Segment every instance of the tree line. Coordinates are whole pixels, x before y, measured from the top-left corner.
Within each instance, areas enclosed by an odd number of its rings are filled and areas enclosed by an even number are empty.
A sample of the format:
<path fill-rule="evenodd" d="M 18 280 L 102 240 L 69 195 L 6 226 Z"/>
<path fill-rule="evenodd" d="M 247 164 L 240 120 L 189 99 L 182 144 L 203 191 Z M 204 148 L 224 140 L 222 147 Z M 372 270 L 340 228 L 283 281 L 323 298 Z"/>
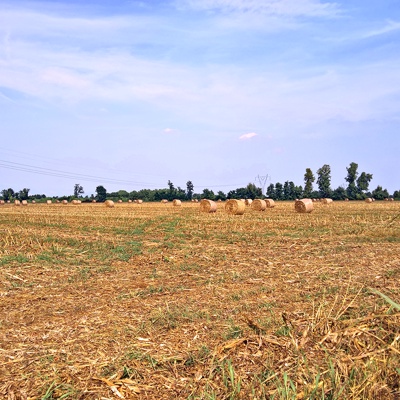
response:
<path fill-rule="evenodd" d="M 187 181 L 185 189 L 175 185 L 169 180 L 165 189 L 144 189 L 129 192 L 125 190 L 121 190 L 114 192 L 108 192 L 104 186 L 100 185 L 96 187 L 95 195 L 84 196 L 84 188 L 79 184 L 74 185 L 73 194 L 64 196 L 55 196 L 51 199 L 67 200 L 80 199 L 84 202 L 90 202 L 94 201 L 103 202 L 109 199 L 116 201 L 140 200 L 151 202 L 165 199 L 171 201 L 175 199 L 190 201 L 194 199 L 200 200 L 204 198 L 213 200 L 269 198 L 276 200 L 294 200 L 300 198 L 331 198 L 335 200 L 361 200 L 370 197 L 380 200 L 391 197 L 400 200 L 400 190 L 395 191 L 391 196 L 387 190 L 378 185 L 374 190 L 370 191 L 369 185 L 373 177 L 372 173 L 358 172 L 358 163 L 352 162 L 347 168 L 347 175 L 345 179 L 347 187 L 340 186 L 335 189 L 331 189 L 331 167 L 326 164 L 318 169 L 315 176 L 311 169 L 307 168 L 304 175 L 304 185 L 297 186 L 291 181 L 272 183 L 266 188 L 266 194 L 262 193 L 262 189 L 253 183 L 249 183 L 246 187 L 238 188 L 227 193 L 220 191 L 216 193 L 212 190 L 206 188 L 200 193 L 195 193 L 192 181 Z M 43 194 L 29 195 L 30 189 L 24 188 L 17 192 L 10 188 L 1 190 L 0 200 L 10 201 L 15 200 L 30 200 L 45 201 L 50 198 Z M 317 188 L 313 186 L 316 180 Z"/>

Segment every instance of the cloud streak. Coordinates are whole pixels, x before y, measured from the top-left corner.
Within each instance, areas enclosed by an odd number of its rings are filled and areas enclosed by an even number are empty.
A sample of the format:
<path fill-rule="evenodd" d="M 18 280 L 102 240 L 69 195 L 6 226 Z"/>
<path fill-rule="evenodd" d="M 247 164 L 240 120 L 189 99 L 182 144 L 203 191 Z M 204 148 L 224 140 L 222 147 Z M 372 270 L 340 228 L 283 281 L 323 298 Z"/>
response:
<path fill-rule="evenodd" d="M 247 133 L 240 136 L 239 139 L 242 140 L 248 140 L 254 138 L 255 136 L 259 136 L 256 133 L 252 132 L 251 133 Z"/>

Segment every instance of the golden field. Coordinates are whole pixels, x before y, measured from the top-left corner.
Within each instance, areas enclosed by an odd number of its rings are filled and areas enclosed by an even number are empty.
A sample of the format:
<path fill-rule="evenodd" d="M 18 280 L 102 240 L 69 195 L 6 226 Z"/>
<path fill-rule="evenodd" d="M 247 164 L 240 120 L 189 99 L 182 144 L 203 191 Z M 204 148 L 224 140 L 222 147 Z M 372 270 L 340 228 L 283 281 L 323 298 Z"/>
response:
<path fill-rule="evenodd" d="M 259 213 L 247 206 L 243 215 L 228 215 L 220 202 L 216 214 L 201 213 L 198 204 L 188 203 L 173 208 L 172 203 L 115 204 L 115 208 L 107 208 L 102 204 L 31 204 L 27 206 L 0 205 L 0 398 L 11 399 L 400 399 L 400 202 L 335 202 L 329 205 L 317 203 L 311 214 L 296 214 L 293 202 L 276 202 L 276 207 Z"/>

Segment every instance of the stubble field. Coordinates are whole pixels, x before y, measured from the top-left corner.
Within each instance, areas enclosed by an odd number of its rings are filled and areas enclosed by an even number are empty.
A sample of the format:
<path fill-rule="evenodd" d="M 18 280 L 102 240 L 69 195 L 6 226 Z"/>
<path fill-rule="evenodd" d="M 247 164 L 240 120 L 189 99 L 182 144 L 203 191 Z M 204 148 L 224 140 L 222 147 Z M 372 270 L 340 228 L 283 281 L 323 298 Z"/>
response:
<path fill-rule="evenodd" d="M 257 212 L 248 207 L 242 216 L 227 215 L 221 202 L 215 214 L 199 213 L 199 204 L 185 203 L 179 208 L 168 204 L 118 204 L 109 210 L 103 204 L 0 206 L 0 398 L 11 399 L 400 399 L 400 202 L 335 202 L 330 205 L 316 204 L 312 214 L 296 214 L 292 202 L 277 202 L 275 208 Z"/>

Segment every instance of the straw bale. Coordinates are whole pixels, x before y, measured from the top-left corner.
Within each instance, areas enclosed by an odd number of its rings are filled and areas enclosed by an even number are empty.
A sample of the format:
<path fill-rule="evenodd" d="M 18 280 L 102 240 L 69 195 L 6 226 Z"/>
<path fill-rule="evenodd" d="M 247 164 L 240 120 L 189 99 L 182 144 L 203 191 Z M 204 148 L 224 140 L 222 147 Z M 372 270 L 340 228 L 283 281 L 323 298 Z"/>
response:
<path fill-rule="evenodd" d="M 9 201 L 8 199 L 7 204 L 10 204 L 10 200 Z"/>
<path fill-rule="evenodd" d="M 74 199 L 74 200 L 71 201 L 71 204 L 76 205 L 80 204 L 79 203 L 79 201 Z"/>
<path fill-rule="evenodd" d="M 136 204 L 142 204 L 143 202 L 143 200 L 142 199 L 138 199 L 136 202 L 138 203 Z"/>
<path fill-rule="evenodd" d="M 132 200 L 130 199 L 129 198 L 128 203 L 132 203 Z"/>
<path fill-rule="evenodd" d="M 173 206 L 181 206 L 182 204 L 181 200 L 175 199 L 173 201 Z"/>
<path fill-rule="evenodd" d="M 68 200 L 62 200 L 62 204 L 68 204 Z"/>
<path fill-rule="evenodd" d="M 328 205 L 326 204 L 330 204 L 334 201 L 330 198 L 324 198 L 323 200 L 322 198 L 322 203 Z"/>
<path fill-rule="evenodd" d="M 96 203 L 96 200 L 92 200 L 92 203 Z"/>
<path fill-rule="evenodd" d="M 372 198 L 372 201 L 375 202 L 375 198 Z"/>
<path fill-rule="evenodd" d="M 256 199 L 252 202 L 251 207 L 252 209 L 256 211 L 265 211 L 267 207 L 266 201 L 261 199 Z"/>
<path fill-rule="evenodd" d="M 110 208 L 114 207 L 114 202 L 111 200 L 106 200 L 104 204 L 105 204 L 105 206 Z"/>
<path fill-rule="evenodd" d="M 274 200 L 270 199 L 266 199 L 264 200 L 266 203 L 266 207 L 269 208 L 273 208 L 275 207 L 275 203 Z"/>
<path fill-rule="evenodd" d="M 295 202 L 295 211 L 301 213 L 308 213 L 312 212 L 314 208 L 313 203 L 311 199 L 303 199 Z"/>
<path fill-rule="evenodd" d="M 28 204 L 27 200 L 22 200 L 21 203 L 21 205 L 25 206 L 29 205 Z"/>
<path fill-rule="evenodd" d="M 390 198 L 389 201 L 394 201 L 394 198 Z"/>
<path fill-rule="evenodd" d="M 52 204 L 52 200 L 47 200 L 46 203 L 48 204 Z"/>
<path fill-rule="evenodd" d="M 5 201 L 4 200 L 0 200 L 0 204 L 5 204 Z"/>
<path fill-rule="evenodd" d="M 348 201 L 350 200 L 347 198 L 345 198 L 346 203 Z"/>
<path fill-rule="evenodd" d="M 202 199 L 200 203 L 200 211 L 202 212 L 213 213 L 217 211 L 217 205 L 214 201 L 206 199 Z"/>
<path fill-rule="evenodd" d="M 30 203 L 35 204 L 36 203 L 35 200 L 31 200 L 33 201 Z"/>
<path fill-rule="evenodd" d="M 225 204 L 225 209 L 228 214 L 237 215 L 243 215 L 245 211 L 246 205 L 245 203 L 239 200 L 233 199 L 229 199 Z"/>
<path fill-rule="evenodd" d="M 167 199 L 163 199 L 162 198 L 161 203 L 165 204 L 169 202 L 168 201 Z"/>
<path fill-rule="evenodd" d="M 253 201 L 252 199 L 247 199 L 246 198 L 245 203 L 247 206 L 251 206 L 251 205 Z"/>
<path fill-rule="evenodd" d="M 123 202 L 120 198 L 118 201 L 118 203 L 122 203 Z"/>
<path fill-rule="evenodd" d="M 365 202 L 368 203 L 372 203 L 373 201 L 373 199 L 372 198 L 369 198 L 365 199 Z"/>
<path fill-rule="evenodd" d="M 14 202 L 15 206 L 20 206 L 21 204 L 22 203 L 18 200 L 15 200 Z"/>
<path fill-rule="evenodd" d="M 386 201 L 389 201 L 389 199 L 387 198 L 383 199 Z"/>

